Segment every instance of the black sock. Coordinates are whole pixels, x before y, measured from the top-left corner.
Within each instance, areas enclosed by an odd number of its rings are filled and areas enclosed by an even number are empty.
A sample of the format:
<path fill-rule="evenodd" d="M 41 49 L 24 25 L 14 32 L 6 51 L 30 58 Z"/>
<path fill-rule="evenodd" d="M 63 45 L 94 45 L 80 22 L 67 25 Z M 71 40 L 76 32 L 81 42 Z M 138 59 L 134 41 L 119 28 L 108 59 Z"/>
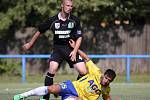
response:
<path fill-rule="evenodd" d="M 81 77 L 85 76 L 83 75 L 81 75 L 79 74 L 77 78 L 78 81 Z"/>
<path fill-rule="evenodd" d="M 45 86 L 49 86 L 53 84 L 53 78 L 55 74 L 52 74 L 48 72 L 45 78 Z M 43 99 L 49 100 L 50 95 L 48 94 L 46 95 L 45 96 L 44 94 Z"/>

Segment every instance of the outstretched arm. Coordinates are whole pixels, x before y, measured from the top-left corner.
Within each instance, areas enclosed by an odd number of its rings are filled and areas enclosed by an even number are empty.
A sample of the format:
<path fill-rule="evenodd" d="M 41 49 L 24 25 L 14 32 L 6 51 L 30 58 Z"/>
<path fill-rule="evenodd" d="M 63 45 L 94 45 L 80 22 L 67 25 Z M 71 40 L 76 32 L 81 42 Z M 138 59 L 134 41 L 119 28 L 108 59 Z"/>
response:
<path fill-rule="evenodd" d="M 83 51 L 78 49 L 78 52 L 81 57 L 86 61 L 89 61 L 90 59 L 87 54 L 83 52 Z M 72 39 L 69 41 L 70 46 L 74 48 L 76 44 Z"/>
<path fill-rule="evenodd" d="M 100 75 L 101 71 L 100 68 L 97 67 L 90 59 L 87 54 L 80 50 L 78 50 L 79 55 L 84 59 L 86 63 L 86 67 L 88 70 L 89 74 Z M 72 40 L 69 41 L 71 47 L 73 47 L 74 49 L 75 44 L 76 43 Z M 108 98 L 108 100 L 109 100 L 109 99 Z"/>
<path fill-rule="evenodd" d="M 30 42 L 27 43 L 22 46 L 24 50 L 27 50 L 31 48 L 34 44 L 37 39 L 40 35 L 40 32 L 38 30 L 33 36 Z"/>

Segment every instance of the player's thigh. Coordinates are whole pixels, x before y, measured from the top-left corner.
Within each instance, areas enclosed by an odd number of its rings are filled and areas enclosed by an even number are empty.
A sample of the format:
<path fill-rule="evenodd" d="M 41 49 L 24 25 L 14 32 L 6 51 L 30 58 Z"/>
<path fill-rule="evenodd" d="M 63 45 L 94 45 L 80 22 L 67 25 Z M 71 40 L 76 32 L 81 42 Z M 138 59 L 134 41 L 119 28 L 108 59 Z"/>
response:
<path fill-rule="evenodd" d="M 56 73 L 58 69 L 59 63 L 55 61 L 50 61 L 49 64 L 49 73 L 54 74 Z"/>
<path fill-rule="evenodd" d="M 62 83 L 60 83 L 61 91 L 59 95 L 63 98 L 61 99 L 63 100 L 69 96 L 73 96 L 77 97 L 78 95 L 78 94 L 74 86 L 70 80 L 68 80 Z"/>
<path fill-rule="evenodd" d="M 87 68 L 86 70 L 85 63 L 83 62 L 79 62 L 73 65 L 74 67 L 78 72 L 79 73 L 82 75 L 85 75 L 87 72 Z"/>
<path fill-rule="evenodd" d="M 70 67 L 71 68 L 75 68 L 78 72 L 79 74 L 84 75 L 87 73 L 87 69 L 86 69 L 84 60 L 78 55 L 80 54 L 77 54 L 76 59 L 76 61 L 71 61 L 71 59 L 67 59 L 66 61 L 67 61 Z"/>
<path fill-rule="evenodd" d="M 49 71 L 51 74 L 55 74 L 58 69 L 59 66 L 63 60 L 63 58 L 58 50 L 54 50 L 50 57 L 49 62 Z"/>
<path fill-rule="evenodd" d="M 63 57 L 61 53 L 57 50 L 53 51 L 50 57 L 49 62 L 51 63 L 53 61 L 58 63 L 59 64 L 63 61 Z"/>

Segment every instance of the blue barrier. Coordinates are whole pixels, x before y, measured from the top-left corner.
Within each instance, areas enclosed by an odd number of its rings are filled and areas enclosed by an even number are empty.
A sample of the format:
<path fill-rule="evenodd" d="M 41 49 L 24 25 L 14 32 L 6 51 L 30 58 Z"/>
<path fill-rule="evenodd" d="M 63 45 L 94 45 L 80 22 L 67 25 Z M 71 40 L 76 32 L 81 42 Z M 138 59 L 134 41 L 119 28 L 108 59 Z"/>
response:
<path fill-rule="evenodd" d="M 130 80 L 130 69 L 131 59 L 136 58 L 143 58 L 141 59 L 146 58 L 150 58 L 150 55 L 94 55 L 90 54 L 92 55 L 87 55 L 91 58 L 125 58 L 126 60 L 126 81 L 129 82 Z M 21 58 L 22 60 L 22 81 L 23 83 L 26 82 L 26 59 L 29 58 L 48 58 L 51 56 L 49 55 L 0 55 L 0 58 Z"/>
<path fill-rule="evenodd" d="M 21 58 L 22 60 L 22 81 L 23 83 L 26 82 L 26 58 L 48 58 L 51 56 L 49 55 L 0 55 L 0 58 Z"/>

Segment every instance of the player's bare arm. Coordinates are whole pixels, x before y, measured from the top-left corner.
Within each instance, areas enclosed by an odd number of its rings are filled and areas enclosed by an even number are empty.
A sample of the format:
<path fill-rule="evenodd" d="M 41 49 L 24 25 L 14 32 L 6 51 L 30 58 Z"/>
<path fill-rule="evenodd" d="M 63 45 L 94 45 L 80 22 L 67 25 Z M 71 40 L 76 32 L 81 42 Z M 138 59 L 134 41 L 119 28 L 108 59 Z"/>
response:
<path fill-rule="evenodd" d="M 81 57 L 86 61 L 89 61 L 90 59 L 87 54 L 86 54 L 82 51 L 78 49 L 78 52 Z M 74 48 L 76 44 L 75 41 L 74 42 L 71 38 L 69 42 L 69 43 L 72 48 Z"/>
<path fill-rule="evenodd" d="M 38 30 L 33 36 L 30 42 L 27 43 L 22 46 L 24 50 L 27 50 L 31 48 L 37 39 L 39 37 L 40 33 Z"/>
<path fill-rule="evenodd" d="M 76 42 L 75 45 L 74 49 L 73 50 L 70 54 L 69 56 L 70 56 L 72 61 L 76 61 L 76 54 L 80 46 L 82 39 L 82 37 L 79 37 Z"/>

